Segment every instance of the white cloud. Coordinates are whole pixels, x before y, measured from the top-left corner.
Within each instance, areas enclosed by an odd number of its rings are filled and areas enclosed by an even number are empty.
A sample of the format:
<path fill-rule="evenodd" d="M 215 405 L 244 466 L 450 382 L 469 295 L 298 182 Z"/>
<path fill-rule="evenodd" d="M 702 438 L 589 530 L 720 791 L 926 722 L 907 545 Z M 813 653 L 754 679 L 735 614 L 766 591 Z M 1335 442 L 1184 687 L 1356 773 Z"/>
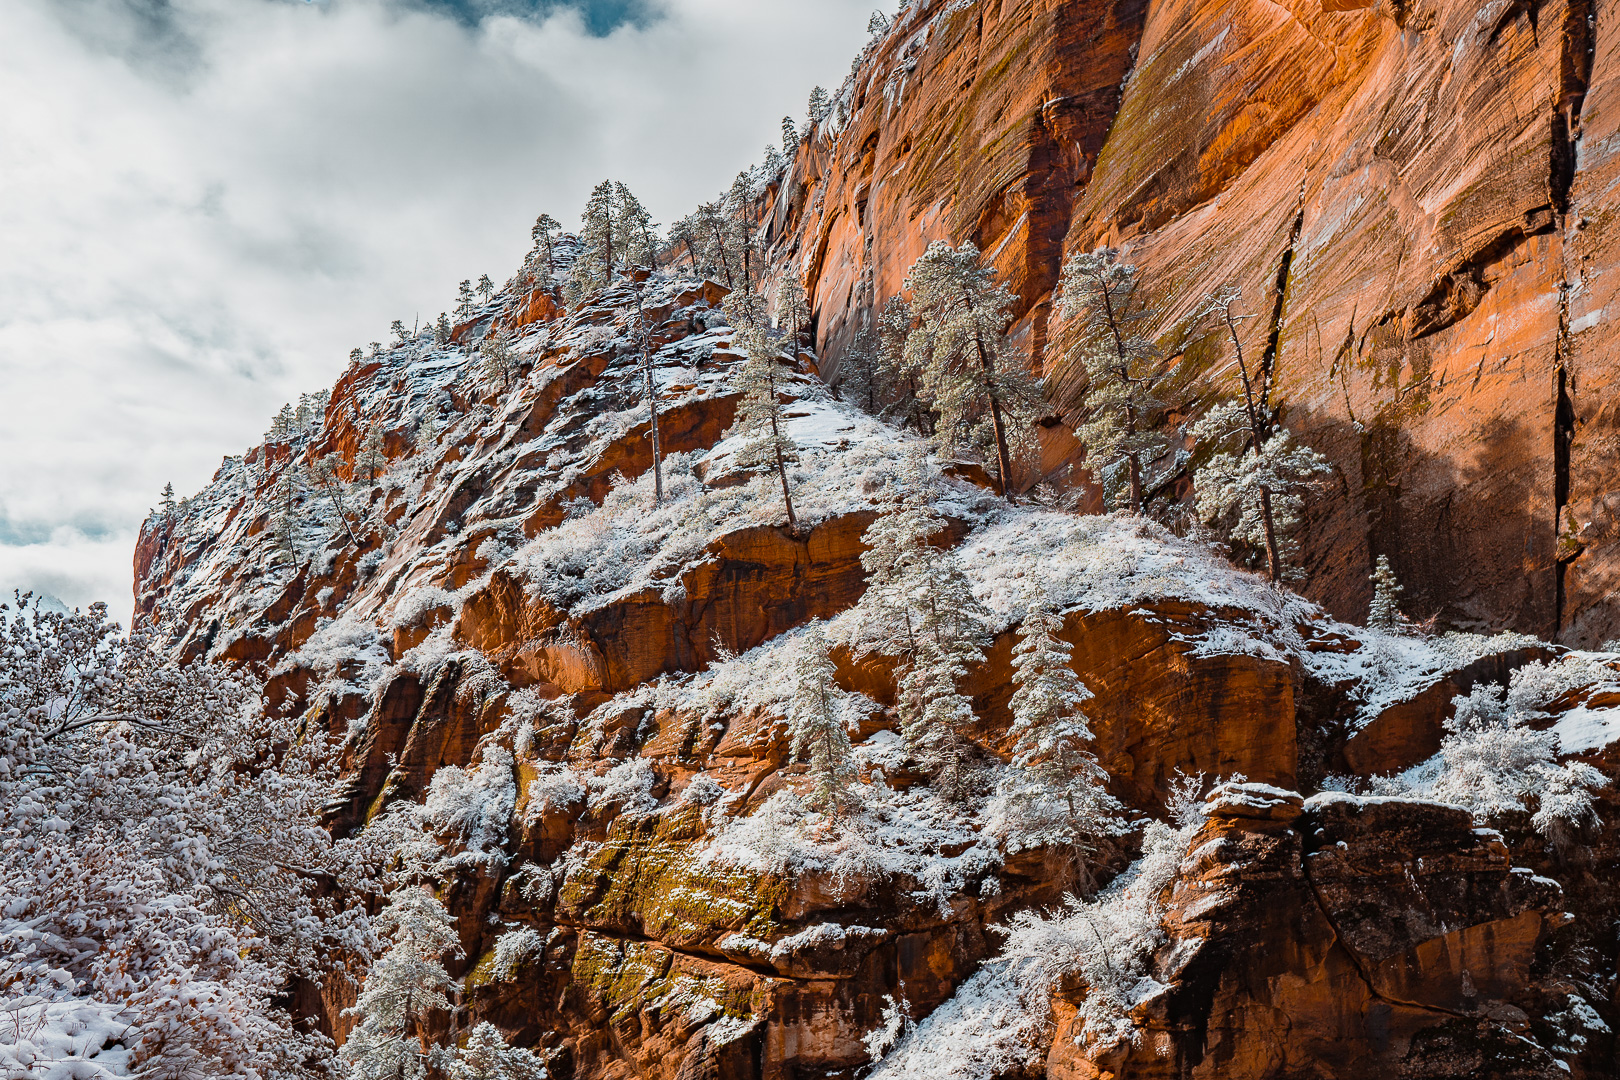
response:
<path fill-rule="evenodd" d="M 812 83 L 837 84 L 862 41 L 870 0 L 664 0 L 659 17 L 594 38 L 571 11 L 536 20 L 494 16 L 470 27 L 401 0 L 5 0 L 0 9 L 0 331 L 0 587 L 44 587 L 75 604 L 103 598 L 127 614 L 134 531 L 166 480 L 188 494 L 206 483 L 221 458 L 255 442 L 281 402 L 334 381 L 351 347 L 385 337 L 388 321 L 447 309 L 461 278 L 510 275 L 528 245 L 528 226 L 542 209 L 569 220 L 600 178 L 624 179 L 665 223 L 718 192 L 776 136 L 783 113 L 801 114 Z"/>

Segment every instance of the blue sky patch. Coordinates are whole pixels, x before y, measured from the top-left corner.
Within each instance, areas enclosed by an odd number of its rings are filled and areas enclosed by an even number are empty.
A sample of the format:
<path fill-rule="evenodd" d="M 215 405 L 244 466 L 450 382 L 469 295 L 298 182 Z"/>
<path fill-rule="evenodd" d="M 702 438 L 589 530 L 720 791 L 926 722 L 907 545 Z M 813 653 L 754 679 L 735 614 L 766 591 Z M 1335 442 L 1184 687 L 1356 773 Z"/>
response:
<path fill-rule="evenodd" d="M 643 24 L 652 17 L 652 4 L 647 0 L 419 0 L 427 7 L 451 14 L 470 26 L 491 15 L 545 16 L 561 8 L 571 7 L 579 10 L 589 31 L 594 35 L 604 36 L 625 23 Z"/>

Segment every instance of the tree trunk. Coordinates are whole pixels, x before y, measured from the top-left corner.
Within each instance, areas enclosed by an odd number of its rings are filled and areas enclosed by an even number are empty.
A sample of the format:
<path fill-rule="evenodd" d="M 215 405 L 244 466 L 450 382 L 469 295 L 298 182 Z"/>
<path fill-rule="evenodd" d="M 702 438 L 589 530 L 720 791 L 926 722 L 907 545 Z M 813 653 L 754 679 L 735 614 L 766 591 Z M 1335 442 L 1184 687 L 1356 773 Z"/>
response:
<path fill-rule="evenodd" d="M 1013 501 L 1010 486 L 1011 469 L 1010 456 L 1000 405 L 994 388 L 994 368 L 980 334 L 975 331 L 975 342 L 982 369 L 987 378 L 986 392 L 991 406 L 993 431 L 997 444 L 999 475 L 1002 496 L 1009 502 Z M 964 290 L 963 300 L 970 313 L 972 309 L 971 296 Z"/>
<path fill-rule="evenodd" d="M 1260 411 L 1246 366 L 1234 318 L 1228 305 L 1222 312 L 1233 343 L 1244 391 L 1246 410 L 1250 425 L 1250 441 L 1257 459 L 1263 458 L 1262 447 L 1269 434 L 1261 419 Z M 1262 486 L 1260 490 L 1260 504 L 1269 575 L 1273 582 L 1280 582 L 1282 574 L 1269 488 Z"/>
<path fill-rule="evenodd" d="M 655 504 L 662 506 L 663 491 L 661 469 L 661 440 L 656 399 L 656 391 L 649 345 L 649 334 L 641 301 L 641 289 L 638 283 L 634 288 L 638 321 L 641 331 L 646 393 L 650 415 L 650 431 L 652 442 L 653 465 L 655 476 Z"/>

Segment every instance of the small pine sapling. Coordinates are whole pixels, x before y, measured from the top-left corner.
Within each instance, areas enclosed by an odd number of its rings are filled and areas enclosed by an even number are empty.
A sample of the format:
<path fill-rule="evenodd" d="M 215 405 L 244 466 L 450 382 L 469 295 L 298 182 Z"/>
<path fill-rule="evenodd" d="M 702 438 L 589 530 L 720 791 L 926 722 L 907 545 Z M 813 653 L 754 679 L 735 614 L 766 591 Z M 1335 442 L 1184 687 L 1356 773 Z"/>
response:
<path fill-rule="evenodd" d="M 740 435 L 745 440 L 734 456 L 736 464 L 747 471 L 773 467 L 779 476 L 789 528 L 796 532 L 798 525 L 792 502 L 786 466 L 798 460 L 797 446 L 785 430 L 785 412 L 779 399 L 779 389 L 786 383 L 780 355 L 766 330 L 763 306 L 758 297 L 745 293 L 734 293 L 724 301 L 723 308 L 737 331 L 737 342 L 747 358 L 735 377 L 742 396 L 737 408 L 735 424 L 724 434 L 728 438 Z"/>
<path fill-rule="evenodd" d="M 1005 286 L 996 286 L 992 269 L 981 265 L 980 252 L 971 242 L 954 249 L 946 241 L 935 241 L 911 269 L 905 282 L 918 325 L 910 334 L 906 345 L 908 364 L 920 373 L 940 419 L 934 436 L 942 451 L 954 457 L 964 446 L 976 450 L 988 440 L 1002 496 L 1011 499 L 1013 445 L 1026 441 L 1041 407 L 1040 381 L 1008 364 L 1005 337 L 1013 296 Z"/>
<path fill-rule="evenodd" d="M 403 886 L 391 894 L 379 920 L 381 932 L 390 943 L 386 952 L 370 969 L 354 1006 L 345 1011 L 359 1020 L 340 1053 L 351 1080 L 418 1080 L 426 1076 L 429 1057 L 426 1023 L 432 1013 L 450 1011 L 449 992 L 456 988 L 442 964 L 445 955 L 461 953 L 455 925 L 441 903 L 423 887 Z"/>
<path fill-rule="evenodd" d="M 434 326 L 434 343 L 441 347 L 450 344 L 453 334 L 453 329 L 447 313 L 441 311 Z"/>
<path fill-rule="evenodd" d="M 1145 306 L 1138 295 L 1137 268 L 1119 262 L 1116 250 L 1104 247 L 1089 253 L 1076 253 L 1064 264 L 1060 305 L 1066 318 L 1078 320 L 1078 333 L 1056 378 L 1058 402 L 1073 400 L 1084 409 L 1087 418 L 1077 431 L 1093 474 L 1103 479 L 1105 471 L 1123 466 L 1126 473 L 1126 505 L 1132 513 L 1140 513 L 1144 504 L 1144 475 L 1150 464 L 1166 452 L 1169 440 L 1149 426 L 1150 415 L 1164 407 L 1155 392 L 1165 376 L 1159 369 L 1162 354 L 1156 344 L 1140 328 L 1159 314 Z"/>
<path fill-rule="evenodd" d="M 832 662 L 825 633 L 817 621 L 805 631 L 795 666 L 795 689 L 788 716 L 793 755 L 807 757 L 812 788 L 808 802 L 826 813 L 835 824 L 858 807 L 859 801 L 853 789 L 857 773 Z"/>
<path fill-rule="evenodd" d="M 1408 623 L 1398 607 L 1398 597 L 1403 590 L 1396 577 L 1387 555 L 1378 555 L 1375 572 L 1369 576 L 1374 588 L 1367 624 L 1368 628 L 1394 634 L 1402 632 Z"/>

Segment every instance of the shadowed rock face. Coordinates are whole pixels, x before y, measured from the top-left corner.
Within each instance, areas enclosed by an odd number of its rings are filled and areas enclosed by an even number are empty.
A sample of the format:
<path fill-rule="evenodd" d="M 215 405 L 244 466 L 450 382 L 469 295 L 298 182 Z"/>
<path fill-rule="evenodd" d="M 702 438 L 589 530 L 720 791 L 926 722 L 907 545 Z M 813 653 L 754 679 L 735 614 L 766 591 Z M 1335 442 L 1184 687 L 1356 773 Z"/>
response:
<path fill-rule="evenodd" d="M 858 326 L 900 288 L 907 269 L 931 239 L 978 243 L 1019 297 L 1016 333 L 1039 367 L 1061 368 L 1064 328 L 1052 301 L 1062 257 L 1105 243 L 1121 247 L 1162 316 L 1153 324 L 1187 398 L 1232 391 L 1226 343 L 1190 323 L 1202 298 L 1224 283 L 1243 288 L 1245 350 L 1272 369 L 1285 423 L 1334 462 L 1333 492 L 1313 509 L 1307 552 L 1311 593 L 1342 618 L 1360 617 L 1371 593 L 1366 578 L 1378 554 L 1390 555 L 1414 614 L 1466 629 L 1512 628 L 1588 647 L 1620 634 L 1620 609 L 1613 600 L 1620 530 L 1608 273 L 1620 256 L 1613 239 L 1615 99 L 1620 93 L 1620 14 L 1593 0 L 1484 6 L 1465 0 L 1399 2 L 1199 0 L 1070 4 L 1032 0 L 920 3 L 868 53 L 856 77 L 848 125 L 819 133 L 801 150 L 774 221 L 809 281 L 821 348 L 832 371 Z M 1041 462 L 1049 476 L 1076 462 L 1069 444 Z"/>

